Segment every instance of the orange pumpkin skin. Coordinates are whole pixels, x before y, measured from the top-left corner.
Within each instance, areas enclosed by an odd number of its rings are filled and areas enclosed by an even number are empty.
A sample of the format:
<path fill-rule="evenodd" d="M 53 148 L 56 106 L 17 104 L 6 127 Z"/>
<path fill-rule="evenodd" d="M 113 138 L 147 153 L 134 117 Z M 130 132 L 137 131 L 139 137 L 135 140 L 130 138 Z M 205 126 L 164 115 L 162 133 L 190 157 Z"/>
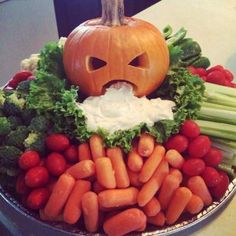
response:
<path fill-rule="evenodd" d="M 94 96 L 98 96 L 104 93 L 107 86 L 111 83 L 118 80 L 127 81 L 133 85 L 135 95 L 140 97 L 149 94 L 157 88 L 158 88 L 164 79 L 169 67 L 169 52 L 166 43 L 159 30 L 154 26 L 149 23 L 139 19 L 129 18 L 125 18 L 127 24 L 119 26 L 94 25 L 94 20 L 90 20 L 82 24 L 73 30 L 71 34 L 69 35 L 64 47 L 64 55 L 63 57 L 66 74 L 71 83 L 79 86 L 81 91 L 87 95 Z M 100 60 L 104 62 L 96 64 Z"/>

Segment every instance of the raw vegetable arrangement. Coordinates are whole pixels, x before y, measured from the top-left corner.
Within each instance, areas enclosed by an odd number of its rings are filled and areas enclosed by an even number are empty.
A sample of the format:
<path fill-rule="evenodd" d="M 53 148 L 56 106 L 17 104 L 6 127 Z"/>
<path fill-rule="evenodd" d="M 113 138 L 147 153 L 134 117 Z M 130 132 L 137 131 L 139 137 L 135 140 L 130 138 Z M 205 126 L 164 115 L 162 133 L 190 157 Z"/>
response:
<path fill-rule="evenodd" d="M 0 92 L 0 182 L 2 187 L 12 194 L 27 208 L 38 213 L 42 221 L 57 221 L 73 225 L 81 222 L 89 233 L 104 232 L 108 235 L 123 235 L 133 232 L 144 232 L 150 224 L 159 229 L 172 225 L 197 214 L 215 201 L 220 201 L 226 192 L 231 179 L 235 178 L 236 154 L 236 92 L 232 72 L 219 65 L 211 67 L 209 59 L 202 55 L 200 45 L 192 39 L 186 37 L 187 31 L 183 28 L 174 34 L 170 26 L 164 27 L 162 35 L 153 25 L 137 19 L 123 17 L 123 0 L 111 6 L 108 1 L 102 1 L 103 9 L 102 18 L 89 21 L 76 28 L 63 43 L 52 42 L 47 44 L 38 55 L 34 55 L 32 63 L 29 58 L 23 61 L 24 70 L 18 72 Z M 112 131 L 101 126 L 93 130 L 88 124 L 88 117 L 82 105 L 99 98 L 106 102 L 108 92 L 115 93 L 125 88 L 135 102 L 141 102 L 143 111 L 147 105 L 165 102 L 173 105 L 166 114 L 163 108 L 162 120 L 151 113 L 154 123 L 142 122 L 127 129 L 119 129 Z M 102 107 L 101 111 L 106 112 L 116 106 L 117 99 L 109 96 L 109 107 Z M 111 116 L 118 118 L 118 113 L 113 110 Z M 118 121 L 125 124 L 126 120 Z M 120 107 L 121 112 L 126 110 Z"/>

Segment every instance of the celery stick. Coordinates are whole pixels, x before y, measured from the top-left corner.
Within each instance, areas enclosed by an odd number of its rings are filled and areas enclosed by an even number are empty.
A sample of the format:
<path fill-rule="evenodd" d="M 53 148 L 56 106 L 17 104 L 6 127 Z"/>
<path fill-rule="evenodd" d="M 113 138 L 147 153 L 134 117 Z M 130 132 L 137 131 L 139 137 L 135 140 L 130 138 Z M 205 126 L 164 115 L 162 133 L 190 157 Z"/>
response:
<path fill-rule="evenodd" d="M 218 85 L 211 83 L 204 82 L 206 83 L 204 83 L 206 90 L 207 91 L 213 91 L 217 93 L 227 95 L 232 98 L 236 98 L 236 89 L 234 88 Z"/>
<path fill-rule="evenodd" d="M 218 93 L 214 91 L 208 90 L 206 90 L 204 96 L 208 99 L 205 101 L 218 104 L 228 106 L 236 107 L 236 105 L 235 101 L 236 97 L 232 96 L 234 95 L 230 96 L 225 94 Z"/>
<path fill-rule="evenodd" d="M 232 111 L 222 110 L 223 109 L 212 108 L 208 107 L 208 108 L 205 107 L 201 107 L 201 109 L 199 113 L 199 118 L 205 120 L 215 121 L 220 122 L 232 124 L 236 124 L 236 112 Z"/>
<path fill-rule="evenodd" d="M 222 163 L 221 164 L 220 163 L 218 167 L 220 167 L 218 168 L 227 173 L 234 178 L 235 178 L 236 174 L 234 170 L 231 165 L 226 164 Z"/>
<path fill-rule="evenodd" d="M 226 147 L 227 149 L 231 148 L 230 149 L 235 152 L 236 155 L 236 142 L 229 140 L 214 138 L 211 137 L 211 139 L 213 142 L 214 143 L 219 144 Z"/>
<path fill-rule="evenodd" d="M 214 108 L 223 110 L 232 111 L 236 111 L 236 107 L 233 107 L 222 105 L 209 102 L 206 102 L 204 101 L 202 104 L 202 108 Z M 207 99 L 205 100 L 207 101 Z"/>

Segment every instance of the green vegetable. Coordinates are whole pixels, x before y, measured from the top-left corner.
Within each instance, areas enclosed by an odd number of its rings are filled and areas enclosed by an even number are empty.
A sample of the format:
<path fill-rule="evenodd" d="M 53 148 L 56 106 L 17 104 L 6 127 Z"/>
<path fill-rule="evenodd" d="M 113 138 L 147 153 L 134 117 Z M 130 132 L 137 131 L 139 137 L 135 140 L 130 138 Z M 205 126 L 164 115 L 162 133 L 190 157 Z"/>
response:
<path fill-rule="evenodd" d="M 15 130 L 18 126 L 22 126 L 23 124 L 23 123 L 22 119 L 18 116 L 9 116 L 8 119 L 9 123 L 10 121 L 10 126 L 12 130 Z"/>
<path fill-rule="evenodd" d="M 176 68 L 169 72 L 166 79 L 159 89 L 156 91 L 156 95 L 162 98 L 171 100 L 175 102 L 176 106 L 174 110 L 174 118 L 175 124 L 173 128 L 173 132 L 177 132 L 180 125 L 184 120 L 189 119 L 196 119 L 198 115 L 203 100 L 203 96 L 205 88 L 203 81 L 197 76 L 195 76 L 188 72 L 188 70 L 184 68 Z"/>
<path fill-rule="evenodd" d="M 204 95 L 204 101 L 198 115 L 199 115 L 197 122 L 199 125 L 203 134 L 210 135 L 217 138 L 224 138 L 224 139 L 236 141 L 236 105 L 235 101 L 236 97 L 236 90 L 233 88 L 218 85 L 214 84 L 206 83 L 205 84 L 206 89 Z"/>
<path fill-rule="evenodd" d="M 66 77 L 65 76 L 63 61 L 63 47 L 57 46 L 59 45 L 55 42 L 51 42 L 47 44 L 46 44 L 44 48 L 41 50 L 40 55 L 40 59 L 39 61 L 37 70 L 46 73 L 53 75 L 58 78 L 62 79 Z"/>
<path fill-rule="evenodd" d="M 0 117 L 0 136 L 4 135 L 3 136 L 8 134 L 11 130 L 11 124 L 7 118 L 5 117 Z"/>
<path fill-rule="evenodd" d="M 5 144 L 9 146 L 14 146 L 22 150 L 24 150 L 24 146 L 23 143 L 24 141 L 27 137 L 29 133 L 29 132 L 26 126 L 20 126 L 15 130 L 10 132 L 7 136 L 5 140 Z"/>
<path fill-rule="evenodd" d="M 26 139 L 25 138 L 24 145 L 26 150 L 34 150 L 43 154 L 45 153 L 45 135 L 41 133 L 33 132 L 31 132 Z"/>
<path fill-rule="evenodd" d="M 38 71 L 36 75 L 37 79 L 33 80 L 30 87 L 30 92 L 27 98 L 27 104 L 28 108 L 33 109 L 39 111 L 37 112 L 52 111 L 54 108 L 55 102 L 60 100 L 61 96 L 65 89 L 65 81 L 58 78 L 55 75 L 46 73 L 47 72 Z"/>
<path fill-rule="evenodd" d="M 201 56 L 200 58 L 194 61 L 191 65 L 198 68 L 203 68 L 207 69 L 210 65 L 210 62 L 208 58 L 206 57 Z"/>
<path fill-rule="evenodd" d="M 0 91 L 0 108 L 2 108 L 5 101 L 5 94 L 3 90 L 1 88 Z"/>
<path fill-rule="evenodd" d="M 25 106 L 26 101 L 25 100 L 25 99 L 18 97 L 17 93 L 15 92 L 13 92 L 13 93 L 6 97 L 5 101 L 3 105 L 3 111 L 7 116 L 14 115 L 20 115 Z"/>
<path fill-rule="evenodd" d="M 33 80 L 26 80 L 21 82 L 20 82 L 17 87 L 16 90 L 18 95 L 20 95 L 22 97 L 26 97 L 28 94 L 30 90 L 30 85 L 32 81 Z"/>
<path fill-rule="evenodd" d="M 37 132 L 42 132 L 42 133 L 47 131 L 49 128 L 49 122 L 45 116 L 40 115 L 38 116 L 37 116 L 33 118 L 32 119 L 30 124 L 28 128 L 30 131 Z"/>
<path fill-rule="evenodd" d="M 202 67 L 206 68 L 210 66 L 210 62 L 208 58 L 204 57 L 202 57 L 201 52 L 201 48 L 199 44 L 197 42 L 190 38 L 186 38 L 187 30 L 183 28 L 182 28 L 173 35 L 171 35 L 172 31 L 172 29 L 168 24 L 163 30 L 163 34 L 166 40 L 169 49 L 170 63 L 170 68 L 187 67 L 193 65 L 196 67 Z"/>
<path fill-rule="evenodd" d="M 11 166 L 17 166 L 18 164 L 18 159 L 22 153 L 21 150 L 13 146 L 9 146 L 5 145 L 4 146 L 0 146 L 0 161 L 1 165 L 3 165 L 7 167 L 8 165 Z"/>
<path fill-rule="evenodd" d="M 171 35 L 173 31 L 171 26 L 170 25 L 166 25 L 168 26 L 164 27 L 163 31 L 163 35 L 165 39 L 168 39 Z"/>

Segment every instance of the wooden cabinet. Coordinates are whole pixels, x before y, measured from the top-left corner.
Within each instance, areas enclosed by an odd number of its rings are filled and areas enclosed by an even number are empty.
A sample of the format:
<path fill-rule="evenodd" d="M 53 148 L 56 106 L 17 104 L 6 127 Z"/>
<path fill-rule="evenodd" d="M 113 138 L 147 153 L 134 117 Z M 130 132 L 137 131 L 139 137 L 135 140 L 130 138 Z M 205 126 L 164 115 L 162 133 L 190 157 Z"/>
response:
<path fill-rule="evenodd" d="M 101 16 L 101 0 L 54 0 L 54 4 L 56 17 L 59 36 L 67 36 L 76 26 L 85 21 L 89 19 Z M 161 0 L 124 0 L 125 8 L 125 13 L 127 16 L 131 16 L 156 3 Z"/>

